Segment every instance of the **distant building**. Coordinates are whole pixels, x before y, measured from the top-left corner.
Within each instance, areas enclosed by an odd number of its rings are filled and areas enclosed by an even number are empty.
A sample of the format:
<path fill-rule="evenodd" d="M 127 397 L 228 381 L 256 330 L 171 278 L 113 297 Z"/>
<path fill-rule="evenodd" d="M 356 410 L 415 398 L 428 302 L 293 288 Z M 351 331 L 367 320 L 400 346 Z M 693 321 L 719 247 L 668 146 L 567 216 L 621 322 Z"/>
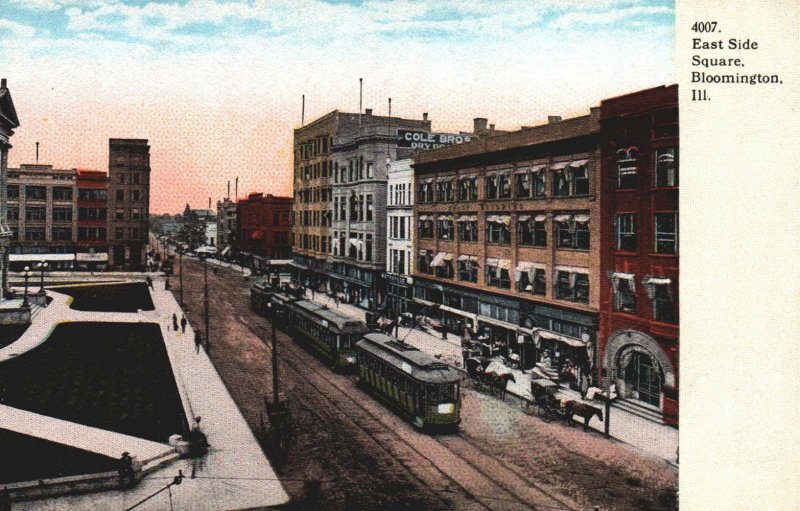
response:
<path fill-rule="evenodd" d="M 107 212 L 108 198 L 108 177 L 106 172 L 92 170 L 78 169 L 76 182 L 77 190 L 77 235 L 75 269 L 94 271 L 107 269 L 108 264 Z"/>
<path fill-rule="evenodd" d="M 20 126 L 10 92 L 7 86 L 7 81 L 4 77 L 0 82 L 0 302 L 6 297 L 8 288 L 9 249 L 12 233 L 7 222 L 7 179 L 8 153 L 12 146 L 9 142 L 14 133 L 14 129 Z"/>
<path fill-rule="evenodd" d="M 52 165 L 36 164 L 23 164 L 18 168 L 8 169 L 7 194 L 8 200 L 7 221 L 12 233 L 11 260 L 13 269 L 19 270 L 26 266 L 32 266 L 42 260 L 46 261 L 51 269 L 72 269 L 74 262 L 74 257 L 77 247 L 79 213 L 83 219 L 91 218 L 100 222 L 101 227 L 93 231 L 92 235 L 105 240 L 105 204 L 100 208 L 77 208 L 77 178 L 75 169 L 55 169 Z"/>
<path fill-rule="evenodd" d="M 208 246 L 216 247 L 218 239 L 217 236 L 217 226 L 216 219 L 205 221 L 205 237 L 206 239 L 205 244 Z"/>
<path fill-rule="evenodd" d="M 237 216 L 238 222 L 236 234 L 237 246 L 242 256 L 250 261 L 275 259 L 286 260 L 291 258 L 291 246 L 290 242 L 292 199 L 288 197 L 276 197 L 271 194 L 252 193 L 245 199 L 239 199 L 237 207 Z"/>
<path fill-rule="evenodd" d="M 236 221 L 236 213 L 237 207 L 236 203 L 228 198 L 217 202 L 217 245 L 223 252 L 232 250 L 232 247 L 235 243 L 235 234 L 237 226 Z"/>
<path fill-rule="evenodd" d="M 645 90 L 602 101 L 600 111 L 603 152 L 600 198 L 603 205 L 601 227 L 599 364 L 606 383 L 616 383 L 620 397 L 630 404 L 651 410 L 669 424 L 678 424 L 679 340 L 679 245 L 678 238 L 679 177 L 678 152 L 679 146 L 678 87 L 674 85 Z"/>
<path fill-rule="evenodd" d="M 108 236 L 110 247 L 111 267 L 116 268 L 138 269 L 143 267 L 148 238 L 149 193 L 150 181 L 150 157 L 148 139 L 109 139 L 109 205 Z"/>

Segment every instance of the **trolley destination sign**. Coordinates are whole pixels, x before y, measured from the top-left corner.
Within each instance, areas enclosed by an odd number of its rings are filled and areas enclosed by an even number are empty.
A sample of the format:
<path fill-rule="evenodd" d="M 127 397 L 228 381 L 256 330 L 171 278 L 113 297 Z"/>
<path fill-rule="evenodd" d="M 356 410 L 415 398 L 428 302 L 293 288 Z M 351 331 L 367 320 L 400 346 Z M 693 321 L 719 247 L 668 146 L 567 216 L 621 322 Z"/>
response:
<path fill-rule="evenodd" d="M 406 147 L 414 149 L 433 149 L 448 145 L 460 144 L 471 141 L 471 136 L 468 134 L 459 134 L 437 133 L 422 131 L 398 129 L 397 147 Z"/>

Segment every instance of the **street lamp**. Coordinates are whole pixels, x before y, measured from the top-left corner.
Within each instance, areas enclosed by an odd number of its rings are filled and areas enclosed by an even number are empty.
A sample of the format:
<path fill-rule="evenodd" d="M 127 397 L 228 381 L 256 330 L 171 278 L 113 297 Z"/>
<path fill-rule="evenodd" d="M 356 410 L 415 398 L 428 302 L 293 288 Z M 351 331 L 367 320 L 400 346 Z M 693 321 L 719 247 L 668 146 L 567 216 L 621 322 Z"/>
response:
<path fill-rule="evenodd" d="M 204 264 L 204 306 L 205 324 L 206 346 L 206 351 L 208 354 L 210 349 L 209 330 L 209 317 L 208 294 L 208 283 L 207 260 L 207 256 L 203 255 L 205 256 L 201 256 Z"/>
<path fill-rule="evenodd" d="M 30 268 L 25 265 L 23 274 L 24 282 L 24 294 L 22 306 L 25 308 L 29 307 L 28 298 L 28 281 L 31 275 L 30 272 Z"/>
<path fill-rule="evenodd" d="M 45 293 L 44 288 L 44 281 L 43 279 L 45 270 L 47 269 L 49 265 L 46 261 L 43 260 L 38 263 L 37 264 L 37 268 L 39 268 L 41 273 L 41 281 L 39 293 L 43 294 Z"/>
<path fill-rule="evenodd" d="M 183 300 L 183 289 L 182 268 L 182 259 L 183 251 L 181 250 L 177 253 L 179 253 L 179 271 L 180 293 L 180 303 L 182 307 L 184 303 Z"/>

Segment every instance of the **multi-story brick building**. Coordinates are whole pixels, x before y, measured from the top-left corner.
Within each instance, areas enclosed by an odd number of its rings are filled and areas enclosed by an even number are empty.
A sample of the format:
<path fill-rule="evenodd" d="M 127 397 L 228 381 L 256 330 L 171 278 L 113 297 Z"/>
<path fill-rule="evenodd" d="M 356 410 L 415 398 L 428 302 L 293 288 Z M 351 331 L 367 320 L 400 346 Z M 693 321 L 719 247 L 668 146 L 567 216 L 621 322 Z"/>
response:
<path fill-rule="evenodd" d="M 236 217 L 237 203 L 226 197 L 224 200 L 217 202 L 217 245 L 223 256 L 227 256 L 235 242 L 235 234 L 237 226 Z"/>
<path fill-rule="evenodd" d="M 143 267 L 148 239 L 149 194 L 150 178 L 150 157 L 148 139 L 109 139 L 109 165 L 108 236 L 110 248 L 110 265 L 115 268 L 121 267 L 134 269 Z"/>
<path fill-rule="evenodd" d="M 7 220 L 12 233 L 11 261 L 15 267 L 30 266 L 44 259 L 52 269 L 72 269 L 76 247 L 78 211 L 76 205 L 77 190 L 75 169 L 55 169 L 52 165 L 36 164 L 23 164 L 18 168 L 8 169 L 7 195 L 8 199 Z"/>
<path fill-rule="evenodd" d="M 291 258 L 292 247 L 290 242 L 292 203 L 291 197 L 276 197 L 271 194 L 252 193 L 245 199 L 239 200 L 236 214 L 238 221 L 236 236 L 238 249 L 251 259 L 251 265 L 260 269 L 262 265 L 257 262 L 259 258 L 267 260 L 272 259 L 286 260 Z"/>
<path fill-rule="evenodd" d="M 600 193 L 602 206 L 601 221 L 601 255 L 599 361 L 606 382 L 616 384 L 620 397 L 658 413 L 666 423 L 677 424 L 678 416 L 679 264 L 678 245 L 678 91 L 675 85 L 645 90 L 601 102 L 602 174 Z"/>
<path fill-rule="evenodd" d="M 77 226 L 76 260 L 74 265 L 77 269 L 93 271 L 106 269 L 108 262 L 108 176 L 106 172 L 86 169 L 78 169 L 76 173 L 77 201 L 77 209 L 78 213 Z"/>
<path fill-rule="evenodd" d="M 11 95 L 7 85 L 7 81 L 4 77 L 0 82 L 0 302 L 6 297 L 8 285 L 9 252 L 12 234 L 7 221 L 7 179 L 8 153 L 12 146 L 9 142 L 16 128 L 20 125 Z"/>
<path fill-rule="evenodd" d="M 594 108 L 589 115 L 565 120 L 551 116 L 548 124 L 492 136 L 484 136 L 469 143 L 418 153 L 415 158 L 414 300 L 422 306 L 418 311 L 438 317 L 449 330 L 460 334 L 464 327 L 488 336 L 518 352 L 526 369 L 539 362 L 542 372 L 560 371 L 565 377 L 574 379 L 591 372 L 595 362 L 600 271 L 599 266 L 600 202 L 598 177 L 599 167 L 599 112 Z"/>

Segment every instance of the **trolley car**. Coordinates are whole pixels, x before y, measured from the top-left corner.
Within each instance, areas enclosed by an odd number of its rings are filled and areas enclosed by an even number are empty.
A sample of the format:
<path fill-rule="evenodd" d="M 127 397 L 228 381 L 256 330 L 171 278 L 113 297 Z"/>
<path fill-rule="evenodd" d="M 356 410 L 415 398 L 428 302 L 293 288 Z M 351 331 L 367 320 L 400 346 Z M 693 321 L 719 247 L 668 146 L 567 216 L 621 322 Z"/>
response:
<path fill-rule="evenodd" d="M 352 319 L 315 302 L 299 299 L 290 300 L 277 307 L 276 314 L 283 310 L 283 323 L 294 338 L 305 342 L 310 348 L 332 364 L 334 369 L 355 372 L 355 356 L 353 352 L 353 344 L 369 331 L 364 322 Z M 273 301 L 281 300 L 285 295 L 273 295 Z"/>
<path fill-rule="evenodd" d="M 454 369 L 431 356 L 391 337 L 380 333 L 371 333 L 355 344 L 358 369 L 358 381 L 369 388 L 383 400 L 402 415 L 410 419 L 415 426 L 421 429 L 444 428 L 455 428 L 460 421 L 460 389 L 461 375 Z"/>
<path fill-rule="evenodd" d="M 255 283 L 250 289 L 251 307 L 252 309 L 262 315 L 268 315 L 272 296 L 279 292 L 265 280 L 262 281 Z"/>

